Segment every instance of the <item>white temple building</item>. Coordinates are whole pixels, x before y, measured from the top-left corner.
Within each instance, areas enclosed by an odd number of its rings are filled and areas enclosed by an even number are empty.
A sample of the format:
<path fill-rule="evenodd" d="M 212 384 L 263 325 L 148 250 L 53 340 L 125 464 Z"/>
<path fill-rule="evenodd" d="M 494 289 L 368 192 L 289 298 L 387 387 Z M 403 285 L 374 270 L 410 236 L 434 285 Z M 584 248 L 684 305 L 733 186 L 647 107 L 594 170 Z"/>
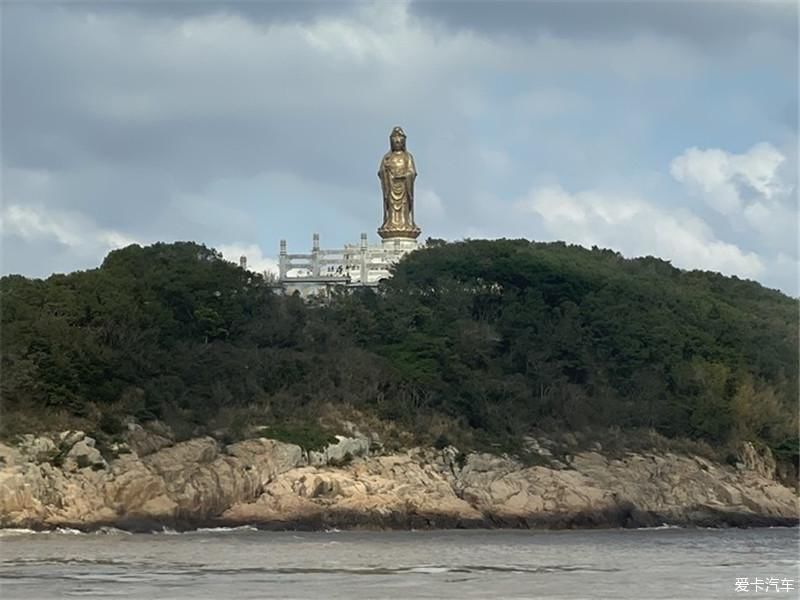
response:
<path fill-rule="evenodd" d="M 359 287 L 374 287 L 391 276 L 390 267 L 406 254 L 418 248 L 417 239 L 396 237 L 383 239 L 381 245 L 368 245 L 367 233 L 361 233 L 360 244 L 349 244 L 337 249 L 321 249 L 319 234 L 314 233 L 311 252 L 306 254 L 288 253 L 286 241 L 281 239 L 280 246 L 278 283 L 288 295 L 297 292 L 303 297 L 318 296 L 327 296 L 337 286 L 348 288 Z"/>

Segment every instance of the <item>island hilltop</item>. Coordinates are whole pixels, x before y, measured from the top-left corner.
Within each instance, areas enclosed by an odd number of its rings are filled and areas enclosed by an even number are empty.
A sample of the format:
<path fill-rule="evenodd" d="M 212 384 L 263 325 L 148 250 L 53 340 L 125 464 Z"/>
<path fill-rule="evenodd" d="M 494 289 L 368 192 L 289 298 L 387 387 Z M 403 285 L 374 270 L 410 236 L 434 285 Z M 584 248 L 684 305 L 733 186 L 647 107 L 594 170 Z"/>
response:
<path fill-rule="evenodd" d="M 113 250 L 98 268 L 39 280 L 14 275 L 2 278 L 2 410 L 0 454 L 0 526 L 38 528 L 111 526 L 135 530 L 249 524 L 267 528 L 384 527 L 627 527 L 669 524 L 714 526 L 785 525 L 798 523 L 798 301 L 754 283 L 709 272 L 682 271 L 655 257 L 626 259 L 612 250 L 508 239 L 416 243 L 421 232 L 414 215 L 415 166 L 402 129 L 394 128 L 378 174 L 384 203 L 380 245 L 354 244 L 333 252 L 315 245 L 310 255 L 290 255 L 282 243 L 278 278 L 265 277 L 223 259 L 216 250 L 190 241 Z"/>

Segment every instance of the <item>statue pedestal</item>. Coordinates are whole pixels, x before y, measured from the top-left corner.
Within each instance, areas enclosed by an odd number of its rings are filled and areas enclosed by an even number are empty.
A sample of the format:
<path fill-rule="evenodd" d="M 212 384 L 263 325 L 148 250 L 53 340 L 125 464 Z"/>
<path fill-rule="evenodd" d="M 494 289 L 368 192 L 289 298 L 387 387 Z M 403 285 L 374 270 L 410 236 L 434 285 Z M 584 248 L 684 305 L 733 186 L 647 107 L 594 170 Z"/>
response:
<path fill-rule="evenodd" d="M 395 254 L 401 256 L 406 253 L 417 249 L 420 246 L 415 238 L 395 237 L 390 238 L 386 238 L 381 241 L 382 248 L 388 253 Z"/>

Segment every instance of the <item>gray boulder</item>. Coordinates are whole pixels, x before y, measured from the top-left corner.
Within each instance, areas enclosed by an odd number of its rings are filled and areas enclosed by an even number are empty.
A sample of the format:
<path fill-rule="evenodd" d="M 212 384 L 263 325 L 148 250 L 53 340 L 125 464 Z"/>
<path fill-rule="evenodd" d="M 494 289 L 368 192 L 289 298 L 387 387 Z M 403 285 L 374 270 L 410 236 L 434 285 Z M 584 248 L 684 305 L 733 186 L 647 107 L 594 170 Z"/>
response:
<path fill-rule="evenodd" d="M 30 462 L 37 463 L 49 462 L 58 453 L 58 449 L 53 440 L 48 437 L 25 434 L 20 439 L 18 446 L 18 450 L 24 459 Z"/>
<path fill-rule="evenodd" d="M 173 445 L 173 441 L 169 438 L 154 432 L 148 431 L 137 425 L 129 430 L 125 437 L 128 447 L 135 452 L 138 456 L 143 457 L 154 453 L 163 448 Z"/>
<path fill-rule="evenodd" d="M 83 431 L 77 430 L 68 430 L 58 434 L 58 440 L 59 446 L 63 449 L 69 449 L 78 442 L 86 437 L 86 435 Z"/>
<path fill-rule="evenodd" d="M 64 468 L 69 471 L 74 471 L 85 468 L 100 469 L 104 469 L 108 466 L 101 454 L 95 447 L 95 440 L 90 437 L 85 437 L 74 444 L 65 457 L 64 464 Z"/>
<path fill-rule="evenodd" d="M 318 466 L 344 464 L 353 458 L 367 456 L 370 448 L 370 441 L 365 437 L 352 438 L 336 435 L 337 441 L 335 444 L 329 444 L 325 449 L 320 452 L 316 451 L 309 451 L 308 456 L 308 461 L 311 466 Z"/>

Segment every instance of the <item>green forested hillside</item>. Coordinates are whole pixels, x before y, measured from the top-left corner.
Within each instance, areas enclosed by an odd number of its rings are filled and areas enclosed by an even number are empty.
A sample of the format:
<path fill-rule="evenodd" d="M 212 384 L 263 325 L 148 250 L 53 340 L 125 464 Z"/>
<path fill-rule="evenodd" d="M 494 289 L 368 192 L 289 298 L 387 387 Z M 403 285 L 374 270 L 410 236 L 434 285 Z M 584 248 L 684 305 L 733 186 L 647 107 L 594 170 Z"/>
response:
<path fill-rule="evenodd" d="M 276 294 L 264 279 L 225 261 L 214 251 L 193 243 L 133 246 L 110 253 L 99 269 L 35 280 L 12 276 L 2 278 L 2 424 L 5 435 L 74 420 L 112 432 L 127 413 L 140 420 L 161 419 L 188 435 L 209 431 L 222 423 L 236 430 L 256 421 L 280 428 L 315 427 L 321 411 L 345 409 L 395 424 L 426 442 L 438 437 L 510 444 L 532 430 L 652 429 L 666 436 L 704 440 L 719 448 L 746 438 L 762 442 L 784 454 L 797 454 L 798 301 L 754 283 L 707 272 L 684 272 L 654 258 L 628 260 L 611 251 L 515 240 L 436 243 L 407 257 L 381 290 L 341 294 L 325 305 Z"/>

